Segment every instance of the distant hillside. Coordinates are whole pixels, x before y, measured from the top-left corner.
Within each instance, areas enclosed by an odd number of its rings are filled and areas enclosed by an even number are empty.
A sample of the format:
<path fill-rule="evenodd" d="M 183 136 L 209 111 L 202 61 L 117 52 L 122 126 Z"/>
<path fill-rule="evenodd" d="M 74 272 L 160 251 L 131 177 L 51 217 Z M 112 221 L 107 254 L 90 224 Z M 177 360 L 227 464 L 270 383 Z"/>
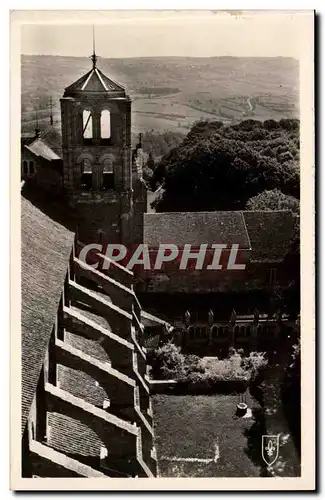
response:
<path fill-rule="evenodd" d="M 99 59 L 98 65 L 104 73 L 125 85 L 132 98 L 132 133 L 151 131 L 160 132 L 171 131 L 186 134 L 195 121 L 202 119 L 219 120 L 231 124 L 249 117 L 260 120 L 299 117 L 299 62 L 291 58 L 246 58 L 224 57 L 203 58 L 163 57 L 151 58 L 112 59 Z M 52 96 L 55 120 L 59 127 L 60 115 L 59 99 L 66 87 L 90 69 L 90 58 L 83 58 L 52 56 L 36 56 L 22 55 L 22 128 L 25 133 L 35 128 L 35 108 L 39 106 L 41 126 L 48 123 L 49 111 L 49 97 Z"/>

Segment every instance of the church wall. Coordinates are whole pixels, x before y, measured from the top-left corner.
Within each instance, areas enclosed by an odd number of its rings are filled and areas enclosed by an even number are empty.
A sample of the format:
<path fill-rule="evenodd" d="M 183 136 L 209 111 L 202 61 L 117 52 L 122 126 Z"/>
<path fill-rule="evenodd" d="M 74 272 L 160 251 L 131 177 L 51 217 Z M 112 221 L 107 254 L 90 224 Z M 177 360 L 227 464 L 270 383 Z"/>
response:
<path fill-rule="evenodd" d="M 89 203 L 85 202 L 78 202 L 75 206 L 76 215 L 79 220 L 78 230 L 79 238 L 85 243 L 90 243 L 99 242 L 99 231 L 103 231 L 103 239 L 105 242 L 116 243 L 120 241 L 120 203 L 115 195 L 114 200 L 103 204 L 101 200 L 98 204 L 93 198 Z"/>
<path fill-rule="evenodd" d="M 45 160 L 38 164 L 37 173 L 34 180 L 37 185 L 41 188 L 52 193 L 60 193 L 62 190 L 62 175 L 60 169 L 60 161 L 55 162 L 48 162 Z"/>
<path fill-rule="evenodd" d="M 138 290 L 142 292 L 149 291 L 155 293 L 196 293 L 223 292 L 231 291 L 235 288 L 239 290 L 245 290 L 246 286 L 246 269 L 242 270 L 228 270 L 227 266 L 230 254 L 230 250 L 224 250 L 221 256 L 220 263 L 222 266 L 222 270 L 209 270 L 205 268 L 212 262 L 214 251 L 207 250 L 205 259 L 202 270 L 195 270 L 196 261 L 193 259 L 189 259 L 187 267 L 184 271 L 180 269 L 180 264 L 182 251 L 176 260 L 169 262 L 163 264 L 161 270 L 155 270 L 154 265 L 157 254 L 157 250 L 151 250 L 150 254 L 151 270 L 145 270 L 142 265 L 140 269 L 134 268 L 137 278 L 137 284 Z M 250 250 L 246 249 L 239 249 L 236 262 L 247 265 L 250 258 Z"/>
<path fill-rule="evenodd" d="M 133 181 L 133 197 L 134 201 L 133 214 L 133 241 L 136 245 L 142 243 L 143 239 L 143 231 L 144 219 L 143 215 L 147 210 L 147 189 L 145 185 L 138 179 Z"/>
<path fill-rule="evenodd" d="M 281 263 L 254 263 L 247 261 L 245 270 L 230 270 L 226 269 L 218 270 L 194 270 L 196 269 L 179 270 L 177 266 L 173 267 L 170 265 L 161 271 L 150 270 L 137 272 L 137 291 L 143 292 L 171 294 L 180 293 L 196 293 L 200 294 L 209 293 L 239 293 L 256 290 L 273 290 L 275 285 L 282 287 L 287 287 L 294 278 L 293 274 Z"/>

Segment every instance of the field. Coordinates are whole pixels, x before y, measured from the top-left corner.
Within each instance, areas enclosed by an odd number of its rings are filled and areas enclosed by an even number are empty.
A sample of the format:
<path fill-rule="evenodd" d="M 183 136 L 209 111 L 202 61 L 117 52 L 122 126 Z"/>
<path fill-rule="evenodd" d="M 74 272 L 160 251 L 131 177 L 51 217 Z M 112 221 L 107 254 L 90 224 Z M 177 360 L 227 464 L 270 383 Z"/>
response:
<path fill-rule="evenodd" d="M 278 119 L 285 117 L 299 117 L 299 66 L 296 60 L 289 58 L 246 58 L 224 57 L 196 58 L 174 57 L 156 57 L 158 58 L 99 59 L 98 66 L 104 73 L 125 85 L 133 101 L 132 112 L 132 132 L 137 133 L 151 130 L 159 132 L 176 131 L 185 134 L 195 121 L 202 119 L 222 120 L 226 123 L 233 123 L 246 118 L 253 118 L 263 120 L 271 118 Z M 52 96 L 55 122 L 59 127 L 60 117 L 59 100 L 66 87 L 90 69 L 90 62 L 88 58 L 81 58 L 50 56 L 33 56 L 23 55 L 22 60 L 22 128 L 24 132 L 31 131 L 35 128 L 37 107 L 39 111 L 39 120 L 42 127 L 49 123 L 49 103 Z"/>
<path fill-rule="evenodd" d="M 260 433 L 255 431 L 256 424 L 254 415 L 259 411 L 259 404 L 247 395 L 247 404 L 253 411 L 253 418 L 239 418 L 235 417 L 236 405 L 239 401 L 239 395 L 188 396 L 156 395 L 153 399 L 156 445 L 158 458 L 159 476 L 164 477 L 257 477 L 261 475 L 262 467 L 260 454 L 261 444 Z"/>

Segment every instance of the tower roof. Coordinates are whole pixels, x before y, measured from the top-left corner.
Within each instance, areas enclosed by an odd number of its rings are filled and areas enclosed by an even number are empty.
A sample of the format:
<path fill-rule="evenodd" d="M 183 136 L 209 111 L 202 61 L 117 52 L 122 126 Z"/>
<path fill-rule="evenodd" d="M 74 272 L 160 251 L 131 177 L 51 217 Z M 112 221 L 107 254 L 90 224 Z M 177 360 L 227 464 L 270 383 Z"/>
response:
<path fill-rule="evenodd" d="M 75 82 L 69 86 L 65 90 L 64 97 L 85 95 L 89 94 L 100 95 L 100 94 L 107 95 L 111 95 L 115 97 L 125 97 L 125 90 L 122 85 L 109 78 L 105 75 L 98 69 L 94 63 L 92 69 Z"/>

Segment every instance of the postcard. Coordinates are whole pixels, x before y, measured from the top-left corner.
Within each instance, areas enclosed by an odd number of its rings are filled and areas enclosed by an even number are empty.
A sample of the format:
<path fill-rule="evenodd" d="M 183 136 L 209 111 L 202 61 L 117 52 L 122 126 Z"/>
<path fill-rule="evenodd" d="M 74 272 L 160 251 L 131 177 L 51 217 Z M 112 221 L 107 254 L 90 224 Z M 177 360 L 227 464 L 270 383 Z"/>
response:
<path fill-rule="evenodd" d="M 11 415 L 11 489 L 16 490 L 270 490 L 315 490 L 315 394 L 314 39 L 314 11 L 139 11 L 29 11 L 11 11 L 11 256 Z"/>

